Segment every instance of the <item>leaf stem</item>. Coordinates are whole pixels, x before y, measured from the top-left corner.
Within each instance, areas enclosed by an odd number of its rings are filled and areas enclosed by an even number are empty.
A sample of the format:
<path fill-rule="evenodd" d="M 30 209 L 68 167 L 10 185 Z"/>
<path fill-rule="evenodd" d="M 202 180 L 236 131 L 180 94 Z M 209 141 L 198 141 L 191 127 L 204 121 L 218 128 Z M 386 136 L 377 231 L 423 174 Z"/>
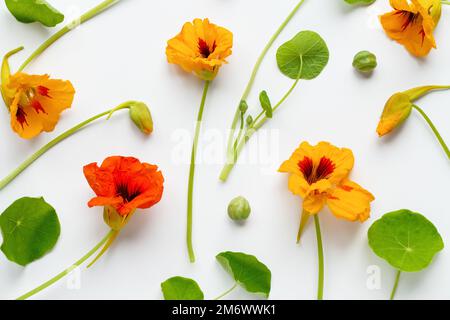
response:
<path fill-rule="evenodd" d="M 398 287 L 401 274 L 401 271 L 399 270 L 398 269 L 395 281 L 394 286 L 391 293 L 390 300 L 394 300 Z"/>
<path fill-rule="evenodd" d="M 260 67 L 263 61 L 269 50 L 272 46 L 278 37 L 295 15 L 305 0 L 301 0 L 294 8 L 272 36 L 269 41 L 264 48 L 262 52 L 258 58 L 252 71 L 250 79 L 242 96 L 241 101 L 247 99 L 250 93 Z M 227 163 L 234 162 L 234 147 L 233 140 L 235 136 L 236 129 L 240 114 L 239 106 L 238 104 L 232 123 L 228 138 L 227 149 Z M 222 174 L 220 180 L 224 181 L 227 179 L 222 179 Z"/>
<path fill-rule="evenodd" d="M 112 230 L 96 245 L 96 246 L 79 260 L 77 261 L 71 266 L 63 271 L 53 278 L 34 289 L 23 295 L 17 298 L 16 300 L 25 300 L 29 298 L 47 288 L 61 279 L 67 275 L 82 264 L 88 259 L 104 245 L 114 233 L 116 231 Z"/>
<path fill-rule="evenodd" d="M 240 154 L 247 143 L 256 131 L 262 127 L 268 119 L 263 110 L 254 121 L 252 126 L 246 129 L 244 135 L 239 135 L 240 141 L 236 140 L 236 147 L 233 148 L 232 159 L 229 158 L 227 162 L 224 166 L 219 177 L 222 182 L 226 182 L 231 172 L 236 164 Z M 274 106 L 273 111 L 275 113 L 279 107 L 283 104 L 293 91 L 296 87 L 300 79 L 297 79 L 290 88 L 280 101 Z"/>
<path fill-rule="evenodd" d="M 441 3 L 445 5 L 450 5 L 450 1 L 448 1 L 442 0 Z"/>
<path fill-rule="evenodd" d="M 319 300 L 323 300 L 324 280 L 324 261 L 323 246 L 321 234 L 320 222 L 318 214 L 317 213 L 314 217 L 316 232 L 317 241 L 318 255 L 318 284 L 317 299 Z"/>
<path fill-rule="evenodd" d="M 193 214 L 193 195 L 194 185 L 195 169 L 195 165 L 198 143 L 200 132 L 203 116 L 204 109 L 206 101 L 207 94 L 210 86 L 211 81 L 205 81 L 205 83 L 201 102 L 198 114 L 194 138 L 191 155 L 190 171 L 189 175 L 188 188 L 187 211 L 187 231 L 186 235 L 187 245 L 190 262 L 193 263 L 195 262 L 195 255 L 192 242 L 192 236 Z"/>
<path fill-rule="evenodd" d="M 119 110 L 128 108 L 132 101 L 124 103 L 113 109 L 106 111 L 88 119 L 89 120 L 84 121 L 60 135 L 45 145 L 22 163 L 13 171 L 7 176 L 4 179 L 0 180 L 0 191 L 4 188 L 16 178 L 20 174 L 40 157 L 50 149 L 62 141 L 74 134 L 87 125 L 92 122 L 109 114 L 108 119 L 115 112 Z"/>
<path fill-rule="evenodd" d="M 232 287 L 228 290 L 226 291 L 222 294 L 214 299 L 215 300 L 219 300 L 226 296 L 236 289 L 238 287 L 238 283 L 236 282 L 233 287 Z"/>
<path fill-rule="evenodd" d="M 23 71 L 28 64 L 34 59 L 42 53 L 55 42 L 63 36 L 78 26 L 87 21 L 93 18 L 119 1 L 120 0 L 106 0 L 87 12 L 77 19 L 74 20 L 70 23 L 61 29 L 47 40 L 39 47 L 32 54 L 20 67 L 17 72 Z"/>
<path fill-rule="evenodd" d="M 421 108 L 416 105 L 412 104 L 413 108 L 417 110 L 423 117 L 429 125 L 434 133 L 445 152 L 448 158 L 450 159 L 450 151 L 444 140 L 437 129 L 433 122 L 431 120 Z"/>

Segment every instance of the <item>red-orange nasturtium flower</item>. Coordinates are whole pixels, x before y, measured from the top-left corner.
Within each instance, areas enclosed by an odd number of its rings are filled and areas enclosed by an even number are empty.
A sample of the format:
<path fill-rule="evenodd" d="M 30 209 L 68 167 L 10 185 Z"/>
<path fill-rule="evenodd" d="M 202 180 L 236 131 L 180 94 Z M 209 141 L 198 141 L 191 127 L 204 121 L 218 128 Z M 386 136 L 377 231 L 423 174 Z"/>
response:
<path fill-rule="evenodd" d="M 231 55 L 233 43 L 233 35 L 229 30 L 211 23 L 206 19 L 196 19 L 192 22 L 185 23 L 180 33 L 175 37 L 168 41 L 166 52 L 168 62 L 178 65 L 187 72 L 193 72 L 201 79 L 210 81 L 214 79 L 221 66 L 226 63 L 226 58 Z"/>
<path fill-rule="evenodd" d="M 336 217 L 345 219 L 351 221 L 359 221 L 364 222 L 369 218 L 370 212 L 370 204 L 374 199 L 372 194 L 348 178 L 351 171 L 354 165 L 354 156 L 350 149 L 342 148 L 338 148 L 326 142 L 321 142 L 315 146 L 311 146 L 308 142 L 303 142 L 294 152 L 290 158 L 281 165 L 279 172 L 290 173 L 289 182 L 289 188 L 291 192 L 303 198 L 303 211 L 309 215 L 313 215 L 318 214 L 326 204 Z"/>
<path fill-rule="evenodd" d="M 84 166 L 84 174 L 89 184 L 97 196 L 88 202 L 89 207 L 102 206 L 105 208 L 104 215 L 105 222 L 113 229 L 118 231 L 125 226 L 129 219 L 134 213 L 136 209 L 144 209 L 149 208 L 159 202 L 162 196 L 164 179 L 157 166 L 145 163 L 141 163 L 138 159 L 131 157 L 114 156 L 105 159 L 100 167 L 95 163 Z"/>
<path fill-rule="evenodd" d="M 436 42 L 433 33 L 441 17 L 441 0 L 390 0 L 390 3 L 394 10 L 381 16 L 380 20 L 383 27 L 388 36 L 392 39 L 403 45 L 411 54 L 420 57 L 428 55 L 432 48 L 436 48 Z"/>

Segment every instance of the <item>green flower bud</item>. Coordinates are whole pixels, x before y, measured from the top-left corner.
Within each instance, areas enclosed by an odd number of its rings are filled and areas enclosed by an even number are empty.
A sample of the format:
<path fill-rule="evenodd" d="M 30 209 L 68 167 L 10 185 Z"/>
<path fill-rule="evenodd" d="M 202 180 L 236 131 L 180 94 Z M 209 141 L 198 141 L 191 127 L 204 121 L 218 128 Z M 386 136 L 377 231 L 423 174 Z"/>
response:
<path fill-rule="evenodd" d="M 253 123 L 253 118 L 250 114 L 246 119 L 246 122 L 248 126 L 251 126 Z"/>
<path fill-rule="evenodd" d="M 353 62 L 353 67 L 357 70 L 364 73 L 368 73 L 373 71 L 377 66 L 377 60 L 376 56 L 372 53 L 368 51 L 361 51 L 355 55 Z"/>
<path fill-rule="evenodd" d="M 153 122 L 151 114 L 149 109 L 145 103 L 139 102 L 135 102 L 130 105 L 129 111 L 130 117 L 135 124 L 144 134 L 149 135 L 153 132 Z"/>
<path fill-rule="evenodd" d="M 231 201 L 228 207 L 228 214 L 231 219 L 234 220 L 238 221 L 245 220 L 250 216 L 251 210 L 249 202 L 243 197 L 242 198 L 241 196 L 236 198 Z"/>
<path fill-rule="evenodd" d="M 243 99 L 240 103 L 239 109 L 242 114 L 245 114 L 246 113 L 248 109 L 248 105 L 246 101 L 244 100 Z"/>

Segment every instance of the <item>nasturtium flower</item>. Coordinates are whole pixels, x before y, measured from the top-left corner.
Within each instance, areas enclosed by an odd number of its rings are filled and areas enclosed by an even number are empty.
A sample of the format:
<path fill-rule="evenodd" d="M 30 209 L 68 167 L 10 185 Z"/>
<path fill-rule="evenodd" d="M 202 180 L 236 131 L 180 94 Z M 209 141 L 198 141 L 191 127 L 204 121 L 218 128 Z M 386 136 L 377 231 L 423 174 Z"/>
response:
<path fill-rule="evenodd" d="M 311 146 L 308 142 L 303 142 L 287 161 L 284 162 L 279 169 L 280 172 L 289 173 L 289 188 L 291 192 L 303 198 L 303 210 L 310 215 L 318 214 L 326 204 L 336 217 L 352 221 L 366 221 L 370 215 L 370 204 L 374 199 L 373 195 L 356 183 L 348 179 L 348 177 L 354 165 L 354 157 L 351 150 L 344 148 L 340 149 L 326 142 L 321 142 L 315 146 Z"/>
<path fill-rule="evenodd" d="M 26 139 L 30 139 L 35 137 L 44 131 L 49 132 L 53 131 L 59 119 L 61 113 L 66 109 L 70 108 L 72 104 L 75 92 L 74 88 L 70 82 L 56 79 L 52 79 L 47 75 L 31 75 L 20 72 L 9 77 L 8 81 L 2 84 L 2 92 L 6 103 L 10 113 L 10 120 L 12 129 L 21 137 Z"/>
<path fill-rule="evenodd" d="M 182 69 L 189 73 L 193 72 L 201 79 L 210 81 L 214 79 L 221 66 L 226 63 L 226 58 L 231 55 L 233 43 L 233 35 L 229 30 L 211 23 L 208 19 L 196 19 L 192 22 L 185 23 L 181 32 L 175 37 L 168 41 L 166 52 L 168 62 L 179 65 Z"/>
<path fill-rule="evenodd" d="M 138 159 L 131 157 L 114 156 L 105 159 L 100 167 L 95 163 L 84 166 L 84 174 L 89 184 L 97 196 L 88 202 L 88 207 L 101 206 L 105 207 L 105 221 L 115 230 L 120 229 L 123 225 L 116 225 L 118 218 L 125 222 L 137 209 L 144 209 L 149 208 L 159 202 L 162 196 L 164 179 L 157 166 L 145 163 L 141 163 Z"/>
<path fill-rule="evenodd" d="M 423 86 L 396 93 L 390 97 L 385 106 L 378 125 L 377 128 L 377 132 L 380 137 L 388 134 L 401 125 L 411 114 L 415 101 L 431 91 L 436 90 L 449 89 L 450 86 L 441 86 L 432 85 L 428 86 Z"/>
<path fill-rule="evenodd" d="M 441 0 L 390 0 L 390 3 L 394 10 L 381 16 L 380 20 L 383 27 L 388 36 L 392 39 L 403 45 L 409 52 L 415 56 L 422 57 L 428 55 L 432 48 L 436 48 L 436 42 L 433 33 L 439 22 L 441 15 Z"/>

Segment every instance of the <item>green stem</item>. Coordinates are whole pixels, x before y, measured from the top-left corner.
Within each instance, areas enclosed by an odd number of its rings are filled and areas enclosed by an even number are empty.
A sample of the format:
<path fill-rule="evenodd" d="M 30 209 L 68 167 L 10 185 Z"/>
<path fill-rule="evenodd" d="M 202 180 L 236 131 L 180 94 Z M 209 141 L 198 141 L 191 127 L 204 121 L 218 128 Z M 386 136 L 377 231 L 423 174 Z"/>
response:
<path fill-rule="evenodd" d="M 234 286 L 219 296 L 214 299 L 215 300 L 219 300 L 226 296 L 236 289 L 238 287 L 238 283 L 235 283 Z"/>
<path fill-rule="evenodd" d="M 99 114 L 79 124 L 65 132 L 60 135 L 45 145 L 35 153 L 28 158 L 6 177 L 0 181 L 0 191 L 4 188 L 16 178 L 20 174 L 40 157 L 50 149 L 62 141 L 74 134 L 81 129 L 90 123 L 104 116 L 109 115 L 108 119 L 115 112 L 119 110 L 128 108 L 132 101 L 121 104 L 115 108 Z"/>
<path fill-rule="evenodd" d="M 233 169 L 236 164 L 240 154 L 247 143 L 256 131 L 262 127 L 266 122 L 269 118 L 266 117 L 264 112 L 261 112 L 258 116 L 254 121 L 251 127 L 246 129 L 244 135 L 239 135 L 240 141 L 236 140 L 236 147 L 233 148 L 232 159 L 228 159 L 222 170 L 219 178 L 223 182 L 227 181 L 229 175 Z M 290 95 L 296 87 L 300 79 L 297 79 L 280 101 L 274 106 L 273 111 L 276 112 L 279 108 L 286 100 Z"/>
<path fill-rule="evenodd" d="M 317 299 L 319 300 L 323 300 L 324 280 L 324 262 L 323 245 L 322 241 L 320 223 L 318 214 L 314 215 L 317 241 L 318 255 L 318 284 Z"/>
<path fill-rule="evenodd" d="M 413 104 L 413 108 L 417 110 L 423 117 L 429 125 L 436 136 L 438 140 L 445 152 L 448 158 L 450 159 L 450 151 L 448 147 L 442 137 L 434 124 L 431 120 L 421 108 L 416 105 Z"/>
<path fill-rule="evenodd" d="M 397 291 L 398 286 L 401 274 L 401 272 L 402 271 L 398 270 L 395 281 L 393 289 L 391 293 L 390 300 L 394 300 L 395 296 L 395 295 Z"/>
<path fill-rule="evenodd" d="M 73 21 L 54 34 L 39 47 L 32 54 L 20 67 L 18 71 L 19 72 L 23 71 L 28 64 L 34 59 L 42 53 L 56 41 L 79 25 L 93 18 L 120 0 L 106 0 L 84 14 L 79 18 Z"/>
<path fill-rule="evenodd" d="M 269 41 L 258 58 L 252 72 L 250 79 L 242 96 L 241 101 L 247 99 L 253 86 L 253 85 L 262 62 L 270 49 L 278 37 L 287 25 L 292 19 L 295 15 L 305 0 L 301 0 L 290 13 L 270 39 Z M 232 124 L 228 138 L 227 151 L 228 162 L 233 159 L 233 140 L 235 136 L 235 133 L 240 114 L 239 105 L 236 109 Z M 222 182 L 224 180 L 221 178 Z"/>
<path fill-rule="evenodd" d="M 195 255 L 192 242 L 192 235 L 193 213 L 193 195 L 194 185 L 195 169 L 195 165 L 198 143 L 203 116 L 206 99 L 210 84 L 210 81 L 205 81 L 205 83 L 201 102 L 198 114 L 194 138 L 191 155 L 190 171 L 189 175 L 188 188 L 187 213 L 187 231 L 186 235 L 187 245 L 190 262 L 193 263 L 195 262 Z"/>
<path fill-rule="evenodd" d="M 34 289 L 16 299 L 17 300 L 25 300 L 29 298 L 43 290 L 47 288 L 61 279 L 67 275 L 82 264 L 87 260 L 105 244 L 113 234 L 115 231 L 111 230 L 96 246 L 79 260 L 77 261 L 71 266 L 63 271 L 53 278 Z"/>
<path fill-rule="evenodd" d="M 444 0 L 440 2 L 445 5 L 450 5 L 450 1 L 446 1 Z"/>

